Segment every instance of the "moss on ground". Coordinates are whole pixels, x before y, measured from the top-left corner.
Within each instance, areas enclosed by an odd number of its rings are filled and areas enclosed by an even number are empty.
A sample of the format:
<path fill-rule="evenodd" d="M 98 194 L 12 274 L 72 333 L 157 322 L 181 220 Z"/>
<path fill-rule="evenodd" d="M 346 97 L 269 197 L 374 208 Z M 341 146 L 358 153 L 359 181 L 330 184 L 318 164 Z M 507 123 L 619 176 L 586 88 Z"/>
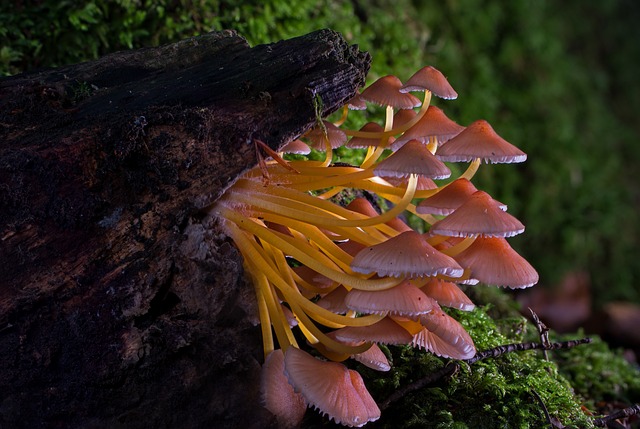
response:
<path fill-rule="evenodd" d="M 559 374 L 558 367 L 553 362 L 545 361 L 539 351 L 511 352 L 500 357 L 486 359 L 471 365 L 462 364 L 460 371 L 452 376 L 406 396 L 386 409 L 380 421 L 369 426 L 379 428 L 532 428 L 549 426 L 543 408 L 547 409 L 550 416 L 568 427 L 588 428 L 593 426 L 582 410 L 579 401 L 566 378 Z M 447 361 L 424 352 L 407 347 L 389 348 L 394 366 L 388 374 L 382 375 L 360 369 L 369 380 L 371 393 L 377 398 L 386 398 L 398 388 L 441 369 Z M 479 350 L 485 350 L 501 345 L 523 341 L 528 332 L 536 329 L 522 318 L 503 319 L 497 324 L 487 313 L 486 308 L 479 308 L 470 313 L 451 311 L 471 334 Z"/>

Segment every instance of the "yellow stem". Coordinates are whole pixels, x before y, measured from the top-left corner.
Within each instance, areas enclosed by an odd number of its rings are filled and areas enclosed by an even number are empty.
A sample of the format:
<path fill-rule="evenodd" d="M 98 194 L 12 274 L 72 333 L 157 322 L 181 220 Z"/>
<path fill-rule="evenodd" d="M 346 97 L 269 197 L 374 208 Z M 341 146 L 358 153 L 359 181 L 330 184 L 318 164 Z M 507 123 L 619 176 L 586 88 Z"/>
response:
<path fill-rule="evenodd" d="M 310 213 L 318 210 L 326 201 L 313 198 L 313 204 L 310 206 L 302 202 L 273 194 L 279 189 L 263 194 L 258 198 L 255 191 L 248 194 L 235 189 L 228 191 L 233 197 L 234 201 L 277 213 L 282 214 L 320 226 L 327 227 L 366 227 L 385 223 L 393 219 L 402 213 L 413 198 L 417 184 L 417 176 L 411 175 L 405 194 L 394 207 L 381 215 L 360 219 L 339 219 L 334 212 L 330 213 L 334 216 L 328 216 Z M 343 209 L 350 217 L 362 217 L 356 213 Z M 338 211 L 338 206 L 329 202 L 332 211 Z"/>
<path fill-rule="evenodd" d="M 317 198 L 325 200 L 331 198 L 339 193 L 346 188 L 340 187 L 335 187 L 333 188 L 328 190 L 321 194 L 315 196 L 317 197 Z"/>
<path fill-rule="evenodd" d="M 477 236 L 473 236 L 467 237 L 455 245 L 450 247 L 446 249 L 441 250 L 441 253 L 445 254 L 449 256 L 455 256 L 468 248 L 475 240 Z"/>
<path fill-rule="evenodd" d="M 245 263 L 250 267 L 250 271 L 254 277 L 257 286 L 260 290 L 268 309 L 271 322 L 276 334 L 280 348 L 285 350 L 291 345 L 297 345 L 296 341 L 291 331 L 283 312 L 273 294 L 267 278 L 259 269 L 255 269 L 252 262 L 245 260 Z"/>
<path fill-rule="evenodd" d="M 471 180 L 477 171 L 481 162 L 481 158 L 475 158 L 470 164 L 465 172 L 459 177 L 462 178 L 466 178 L 467 180 Z"/>
<path fill-rule="evenodd" d="M 322 162 L 321 167 L 325 168 L 329 166 L 331 163 L 333 155 L 333 150 L 331 146 L 331 144 L 327 135 L 326 134 L 324 135 L 325 151 L 326 151 L 325 160 Z"/>
<path fill-rule="evenodd" d="M 345 104 L 343 107 L 343 111 L 341 116 L 335 123 L 334 121 L 334 125 L 338 127 L 342 125 L 346 120 L 348 116 L 349 111 L 348 104 Z"/>
<path fill-rule="evenodd" d="M 307 330 L 325 346 L 339 353 L 349 354 L 350 355 L 365 352 L 371 345 L 365 344 L 358 346 L 350 346 L 340 343 L 326 335 L 316 327 L 314 323 L 310 320 L 306 313 L 300 308 L 296 302 L 290 302 L 292 310 L 298 319 L 298 323 L 304 325 Z"/>
<path fill-rule="evenodd" d="M 265 359 L 274 349 L 273 332 L 272 334 L 271 322 L 267 305 L 264 295 L 256 277 L 254 277 L 254 285 L 258 306 L 262 334 L 264 355 Z"/>
<path fill-rule="evenodd" d="M 319 262 L 323 255 L 319 252 L 309 246 L 305 246 L 305 251 L 299 248 L 300 244 L 290 237 L 284 235 L 268 229 L 257 224 L 250 219 L 232 210 L 221 205 L 216 207 L 216 210 L 222 218 L 230 220 L 232 224 L 228 224 L 231 233 L 233 230 L 232 225 L 234 224 L 256 236 L 264 239 L 287 254 L 295 258 L 303 264 L 315 271 L 347 287 L 362 290 L 384 290 L 389 289 L 402 282 L 404 278 L 383 278 L 370 280 L 358 277 L 330 268 Z M 234 232 L 232 238 L 236 239 L 235 235 L 241 237 L 243 236 Z"/>
<path fill-rule="evenodd" d="M 358 228 L 331 228 L 331 231 L 339 235 L 341 239 L 348 239 L 357 242 L 366 246 L 372 246 L 380 243 L 386 240 L 388 237 L 379 233 L 375 229 L 367 227 L 362 229 Z M 265 220 L 280 224 L 286 224 L 294 228 L 293 225 L 297 225 L 304 222 L 292 219 L 288 217 L 272 213 L 260 212 L 252 213 L 250 210 L 244 213 L 252 217 L 259 217 Z M 367 233 L 371 231 L 376 232 L 375 234 Z M 381 231 L 386 233 L 386 229 L 383 231 L 381 227 Z"/>

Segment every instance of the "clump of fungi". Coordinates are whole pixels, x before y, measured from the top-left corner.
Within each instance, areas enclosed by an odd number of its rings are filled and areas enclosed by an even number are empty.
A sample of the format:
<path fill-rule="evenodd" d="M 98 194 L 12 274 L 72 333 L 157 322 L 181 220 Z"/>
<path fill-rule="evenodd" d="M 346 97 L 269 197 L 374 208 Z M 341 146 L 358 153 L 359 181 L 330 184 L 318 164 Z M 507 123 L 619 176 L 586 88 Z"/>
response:
<path fill-rule="evenodd" d="M 313 406 L 339 424 L 358 427 L 379 418 L 381 412 L 357 372 L 340 363 L 349 357 L 379 371 L 388 371 L 391 366 L 377 344 L 408 344 L 451 359 L 470 359 L 476 352 L 473 341 L 462 325 L 442 310 L 441 305 L 470 312 L 475 306 L 457 285 L 482 283 L 513 288 L 526 288 L 538 282 L 537 272 L 509 246 L 506 238 L 523 232 L 524 226 L 506 211 L 506 206 L 474 187 L 470 181 L 483 160 L 487 163 L 524 162 L 526 155 L 498 135 L 486 121 L 479 120 L 463 128 L 430 103 L 431 96 L 455 100 L 458 95 L 438 69 L 428 66 L 418 71 L 404 84 L 395 76 L 384 76 L 359 93 L 344 109 L 364 109 L 369 102 L 386 107 L 384 123 L 369 122 L 359 131 L 341 128 L 344 117 L 337 123 L 323 121 L 306 135 L 283 148 L 283 152 L 306 153 L 312 147 L 327 151 L 325 160 L 269 161 L 245 173 L 211 209 L 244 257 L 245 268 L 253 280 L 258 303 L 265 357 L 261 389 L 266 408 L 276 415 L 281 426 L 297 426 L 308 406 Z M 332 164 L 332 150 L 344 145 L 368 148 L 360 166 Z M 356 189 L 390 203 L 391 208 L 382 212 L 366 198 L 358 197 L 344 207 L 330 200 L 345 189 Z M 424 235 L 413 230 L 399 217 L 408 210 L 431 227 Z M 444 162 L 469 162 L 467 170 L 456 180 L 436 183 L 449 178 L 452 173 Z M 423 92 L 422 101 L 410 92 Z M 298 342 L 304 336 L 307 347 Z"/>

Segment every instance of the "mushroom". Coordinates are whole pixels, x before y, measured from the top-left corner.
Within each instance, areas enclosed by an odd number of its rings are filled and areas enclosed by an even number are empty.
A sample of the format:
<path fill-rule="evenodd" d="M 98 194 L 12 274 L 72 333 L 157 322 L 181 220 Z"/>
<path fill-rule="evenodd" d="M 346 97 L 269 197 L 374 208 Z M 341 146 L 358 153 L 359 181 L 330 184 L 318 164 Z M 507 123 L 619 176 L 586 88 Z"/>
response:
<path fill-rule="evenodd" d="M 276 416 L 279 427 L 286 428 L 291 428 L 298 427 L 305 413 L 307 406 L 305 401 L 301 394 L 295 392 L 284 373 L 284 354 L 280 348 L 271 352 L 267 357 L 262 367 L 260 390 L 264 406 L 273 414 Z"/>
<path fill-rule="evenodd" d="M 284 360 L 285 372 L 289 381 L 296 391 L 301 393 L 308 404 L 314 407 L 337 423 L 352 427 L 360 427 L 369 422 L 377 420 L 380 416 L 380 411 L 377 405 L 367 390 L 360 375 L 355 371 L 347 368 L 340 363 L 323 361 L 317 359 L 297 348 L 291 347 L 286 351 Z"/>
<path fill-rule="evenodd" d="M 501 210 L 500 204 L 484 191 L 476 191 L 461 205 L 445 218 L 433 224 L 430 229 L 430 233 L 444 236 L 467 237 L 475 235 L 498 237 L 510 237 L 522 233 L 525 228 L 521 222 L 511 215 Z"/>
<path fill-rule="evenodd" d="M 327 121 L 323 121 L 315 127 L 303 137 L 311 141 L 311 147 L 318 150 L 324 151 L 328 151 L 328 149 L 335 149 L 343 145 L 347 140 L 346 134 L 332 123 Z"/>
<path fill-rule="evenodd" d="M 431 278 L 424 286 L 420 288 L 427 296 L 433 299 L 441 306 L 457 308 L 464 311 L 471 311 L 476 307 L 473 303 L 456 284 L 437 278 Z"/>
<path fill-rule="evenodd" d="M 416 209 L 417 213 L 423 214 L 446 215 L 450 214 L 467 200 L 470 195 L 478 190 L 467 178 L 458 178 L 440 189 L 436 194 L 424 199 L 417 204 Z"/>
<path fill-rule="evenodd" d="M 420 316 L 420 322 L 431 334 L 436 336 L 452 348 L 450 349 L 437 348 L 440 353 L 454 353 L 448 356 L 459 359 L 468 359 L 474 356 L 476 352 L 475 346 L 472 339 L 461 324 L 450 316 L 438 308 L 434 308 L 432 312 Z M 421 331 L 418 335 L 423 335 L 419 337 L 414 336 L 414 344 L 421 339 L 425 342 L 418 345 L 427 347 L 427 341 L 431 340 L 431 345 L 438 345 L 438 341 L 433 341 L 433 338 Z"/>
<path fill-rule="evenodd" d="M 454 277 L 462 276 L 463 269 L 451 258 L 438 251 L 430 245 L 426 241 L 420 234 L 414 231 L 406 231 L 382 243 L 365 248 L 354 257 L 351 266 L 352 270 L 365 274 L 376 273 L 381 276 L 404 277 L 421 277 L 442 274 Z"/>
<path fill-rule="evenodd" d="M 441 72 L 432 66 L 425 66 L 413 74 L 409 79 L 399 90 L 400 92 L 421 91 L 428 91 L 438 97 L 445 99 L 456 99 L 458 95 L 446 78 Z"/>
<path fill-rule="evenodd" d="M 387 158 L 377 164 L 374 170 L 375 174 L 382 177 L 406 177 L 412 174 L 418 175 L 433 179 L 443 179 L 448 178 L 451 174 L 450 169 L 430 152 L 425 145 L 416 140 L 411 140 Z"/>
<path fill-rule="evenodd" d="M 386 314 L 406 316 L 415 316 L 429 312 L 434 306 L 434 300 L 428 296 L 417 287 L 408 281 L 404 281 L 397 286 L 383 291 L 365 291 L 353 290 L 349 291 L 345 298 L 345 304 L 349 309 L 354 310 L 360 313 L 371 314 Z"/>
<path fill-rule="evenodd" d="M 401 326 L 389 317 L 386 317 L 371 325 L 365 326 L 348 326 L 334 331 L 335 338 L 340 341 L 349 342 L 359 342 L 361 341 L 385 344 L 410 344 L 412 335 Z"/>
<path fill-rule="evenodd" d="M 537 272 L 526 260 L 511 248 L 506 239 L 499 237 L 479 237 L 467 249 L 454 257 L 462 266 L 469 269 L 473 278 L 477 279 L 481 282 L 492 285 L 505 286 L 511 288 L 527 288 L 537 283 L 539 279 Z"/>
<path fill-rule="evenodd" d="M 285 153 L 304 155 L 308 155 L 311 151 L 310 147 L 306 143 L 299 139 L 295 139 L 281 147 L 280 152 Z"/>
<path fill-rule="evenodd" d="M 404 132 L 402 136 L 396 139 L 390 146 L 392 150 L 397 150 L 409 141 L 415 139 L 420 141 L 425 144 L 429 143 L 432 138 L 434 142 L 441 145 L 462 132 L 464 127 L 449 119 L 442 110 L 435 106 L 430 105 L 425 114 L 415 125 L 408 130 Z"/>
<path fill-rule="evenodd" d="M 483 120 L 479 120 L 474 122 L 455 137 L 449 140 L 447 144 L 440 147 L 436 153 L 436 156 L 443 161 L 454 162 L 463 162 L 472 161 L 476 159 L 481 159 L 488 163 L 517 163 L 526 161 L 526 154 L 498 135 L 487 121 Z"/>
<path fill-rule="evenodd" d="M 378 79 L 364 90 L 360 95 L 361 99 L 383 106 L 402 109 L 410 109 L 421 106 L 421 101 L 412 95 L 407 93 L 403 93 L 399 91 L 402 86 L 402 82 L 395 76 L 391 75 L 387 75 Z"/>

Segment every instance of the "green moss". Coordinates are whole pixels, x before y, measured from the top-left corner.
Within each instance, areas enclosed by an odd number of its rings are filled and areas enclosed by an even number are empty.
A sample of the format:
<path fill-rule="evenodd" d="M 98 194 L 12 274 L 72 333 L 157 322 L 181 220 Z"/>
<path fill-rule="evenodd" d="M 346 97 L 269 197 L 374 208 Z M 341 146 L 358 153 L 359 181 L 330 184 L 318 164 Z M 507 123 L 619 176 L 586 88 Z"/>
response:
<path fill-rule="evenodd" d="M 638 369 L 625 360 L 620 351 L 611 350 L 608 345 L 598 337 L 594 337 L 590 346 L 554 352 L 554 356 L 564 377 L 569 380 L 577 395 L 583 398 L 586 407 L 592 410 L 598 411 L 597 407 L 598 403 L 608 403 L 615 402 L 629 405 L 640 402 L 640 376 Z M 566 336 L 563 340 L 568 340 L 581 337 L 583 333 L 570 336 Z"/>

